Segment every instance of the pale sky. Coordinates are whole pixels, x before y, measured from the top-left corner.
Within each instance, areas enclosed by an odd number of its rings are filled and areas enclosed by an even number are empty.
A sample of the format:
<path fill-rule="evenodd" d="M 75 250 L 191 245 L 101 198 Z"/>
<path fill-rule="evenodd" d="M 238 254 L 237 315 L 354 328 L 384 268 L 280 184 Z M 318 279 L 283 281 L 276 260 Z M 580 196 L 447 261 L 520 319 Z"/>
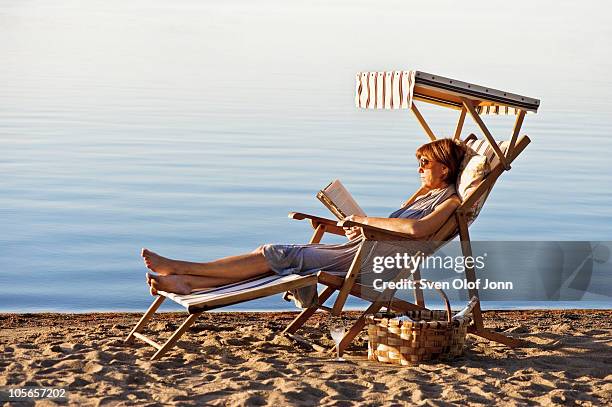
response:
<path fill-rule="evenodd" d="M 536 1 L 501 2 L 405 1 L 356 2 L 352 1 L 214 1 L 87 1 L 61 1 L 0 2 L 0 74 L 10 86 L 34 87 L 51 90 L 74 84 L 86 87 L 99 83 L 115 86 L 154 88 L 208 93 L 224 104 L 239 98 L 249 104 L 286 104 L 294 100 L 301 90 L 323 92 L 328 100 L 351 89 L 355 71 L 417 69 L 541 98 L 549 108 L 562 107 L 569 95 L 581 103 L 609 97 L 606 76 L 612 69 L 612 29 L 609 23 L 610 7 L 608 2 Z M 103 98 L 108 90 L 102 85 L 96 89 L 97 98 Z M 263 93 L 241 92 L 252 88 L 264 89 Z M 276 88 L 274 92 L 266 93 L 265 88 Z"/>

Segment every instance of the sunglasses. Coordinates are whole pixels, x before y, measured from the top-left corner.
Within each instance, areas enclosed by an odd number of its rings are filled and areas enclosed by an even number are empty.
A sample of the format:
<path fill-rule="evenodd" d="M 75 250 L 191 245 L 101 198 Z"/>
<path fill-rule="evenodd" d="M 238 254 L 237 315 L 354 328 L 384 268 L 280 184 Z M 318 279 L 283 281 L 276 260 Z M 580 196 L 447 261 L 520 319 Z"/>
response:
<path fill-rule="evenodd" d="M 424 157 L 420 157 L 418 160 L 419 164 L 419 167 L 424 168 L 428 168 L 433 161 L 429 159 Z"/>

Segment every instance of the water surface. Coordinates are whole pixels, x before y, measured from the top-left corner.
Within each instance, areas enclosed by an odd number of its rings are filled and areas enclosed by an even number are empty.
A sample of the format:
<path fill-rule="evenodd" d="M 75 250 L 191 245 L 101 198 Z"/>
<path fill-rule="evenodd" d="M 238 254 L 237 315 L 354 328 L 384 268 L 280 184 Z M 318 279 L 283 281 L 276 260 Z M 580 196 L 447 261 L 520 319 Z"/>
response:
<path fill-rule="evenodd" d="M 139 248 L 149 247 L 171 257 L 202 261 L 248 251 L 265 242 L 306 242 L 311 231 L 305 223 L 287 220 L 286 213 L 293 210 L 328 215 L 313 195 L 333 178 L 341 178 L 370 215 L 385 216 L 417 188 L 415 148 L 426 140 L 416 121 L 405 111 L 359 111 L 353 106 L 354 74 L 361 70 L 419 69 L 541 98 L 541 112 L 527 117 L 523 129 L 533 142 L 495 189 L 470 234 L 477 240 L 611 240 L 612 215 L 610 113 L 611 28 L 598 7 L 551 1 L 505 5 L 459 5 L 449 1 L 410 5 L 403 2 L 295 2 L 103 1 L 36 1 L 22 2 L 0 1 L 0 210 L 0 311 L 142 310 L 149 302 Z M 423 105 L 422 111 L 438 135 L 452 134 L 457 113 Z M 485 119 L 498 139 L 508 138 L 514 118 L 493 117 Z M 242 305 L 242 309 L 277 309 L 291 307 L 277 296 Z M 467 122 L 465 132 L 476 131 L 475 125 Z M 585 301 L 576 306 L 595 306 Z"/>

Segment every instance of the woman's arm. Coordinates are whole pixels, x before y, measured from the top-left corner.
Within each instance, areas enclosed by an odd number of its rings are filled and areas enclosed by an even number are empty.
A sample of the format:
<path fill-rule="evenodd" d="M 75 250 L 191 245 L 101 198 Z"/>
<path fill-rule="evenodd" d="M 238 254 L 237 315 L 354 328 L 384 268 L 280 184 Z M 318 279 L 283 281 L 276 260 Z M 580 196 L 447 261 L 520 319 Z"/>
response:
<path fill-rule="evenodd" d="M 411 235 L 416 238 L 420 238 L 428 236 L 437 231 L 450 216 L 460 204 L 460 200 L 457 196 L 453 196 L 436 207 L 433 212 L 421 219 L 380 218 L 376 217 L 371 217 L 351 216 L 347 219 L 357 222 L 384 229 L 394 231 Z"/>

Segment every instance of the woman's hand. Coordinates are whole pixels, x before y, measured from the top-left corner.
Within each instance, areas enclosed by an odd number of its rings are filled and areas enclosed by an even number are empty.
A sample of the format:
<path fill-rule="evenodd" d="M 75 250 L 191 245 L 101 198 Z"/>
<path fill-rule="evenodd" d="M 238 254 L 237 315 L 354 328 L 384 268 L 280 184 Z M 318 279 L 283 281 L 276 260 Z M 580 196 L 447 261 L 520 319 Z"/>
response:
<path fill-rule="evenodd" d="M 352 240 L 357 237 L 361 235 L 361 228 L 357 227 L 353 227 L 349 228 L 347 227 L 342 228 L 344 229 L 346 237 L 350 240 Z"/>
<path fill-rule="evenodd" d="M 351 240 L 361 235 L 361 228 L 356 226 L 352 227 L 344 227 L 345 234 L 349 240 Z M 366 217 L 354 215 L 351 215 L 347 217 L 346 216 L 345 220 L 351 221 L 359 223 L 366 223 Z"/>

